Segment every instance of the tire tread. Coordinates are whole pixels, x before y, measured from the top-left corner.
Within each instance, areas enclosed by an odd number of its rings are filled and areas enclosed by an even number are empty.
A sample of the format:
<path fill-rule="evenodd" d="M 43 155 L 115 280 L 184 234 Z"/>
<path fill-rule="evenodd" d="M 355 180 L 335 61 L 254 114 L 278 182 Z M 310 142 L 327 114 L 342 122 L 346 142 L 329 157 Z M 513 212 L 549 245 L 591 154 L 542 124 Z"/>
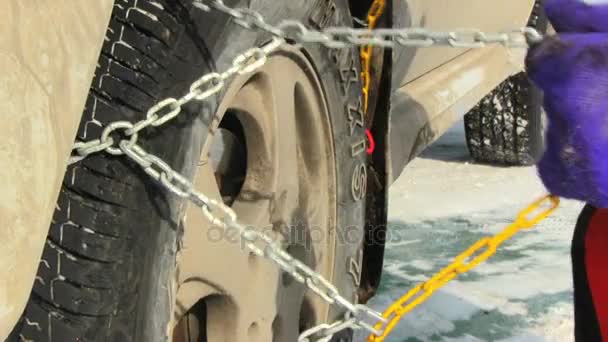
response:
<path fill-rule="evenodd" d="M 507 79 L 494 90 L 480 101 L 464 118 L 466 139 L 468 148 L 473 159 L 478 162 L 501 165 L 532 165 L 539 159 L 543 149 L 542 107 L 540 93 L 528 79 L 526 74 L 522 72 Z M 547 21 L 543 11 L 542 0 L 536 0 L 528 25 L 535 27 L 543 33 L 547 28 Z"/>
<path fill-rule="evenodd" d="M 129 207 L 138 202 L 135 194 L 144 184 L 121 159 L 103 155 L 94 155 L 77 165 L 68 167 L 29 301 L 19 322 L 9 337 L 9 341 L 130 341 L 128 333 L 109 336 L 104 335 L 110 324 L 115 324 L 113 331 L 128 330 L 123 326 L 136 323 L 125 323 L 135 308 L 123 305 L 121 298 L 127 295 L 137 297 L 137 279 L 132 270 L 133 231 L 123 226 L 126 219 L 138 215 L 137 208 Z M 167 78 L 167 66 L 176 59 L 171 54 L 173 39 L 182 29 L 175 15 L 149 1 L 135 0 L 119 0 L 115 5 L 77 134 L 78 139 L 89 139 L 101 135 L 101 127 L 112 121 L 121 120 L 132 121 L 143 118 L 148 107 L 159 99 L 160 83 Z"/>

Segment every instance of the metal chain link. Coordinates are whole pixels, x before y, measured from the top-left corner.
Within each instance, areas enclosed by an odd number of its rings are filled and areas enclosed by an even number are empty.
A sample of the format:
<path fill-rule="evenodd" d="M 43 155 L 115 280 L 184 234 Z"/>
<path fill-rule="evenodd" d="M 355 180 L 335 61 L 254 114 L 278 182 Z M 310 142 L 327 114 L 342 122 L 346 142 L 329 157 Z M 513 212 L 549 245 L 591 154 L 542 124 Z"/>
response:
<path fill-rule="evenodd" d="M 283 20 L 277 25 L 267 24 L 261 14 L 250 9 L 228 7 L 220 0 L 193 0 L 193 6 L 206 11 L 217 10 L 232 17 L 235 23 L 249 29 L 258 28 L 277 37 L 268 44 L 250 49 L 235 58 L 230 68 L 221 73 L 213 72 L 202 76 L 191 85 L 189 92 L 180 98 L 167 98 L 152 106 L 146 114 L 146 118 L 138 122 L 117 121 L 106 126 L 98 139 L 75 143 L 69 164 L 75 164 L 93 153 L 106 152 L 112 155 L 125 155 L 143 169 L 145 173 L 174 195 L 190 201 L 201 209 L 204 215 L 212 224 L 238 233 L 247 248 L 257 255 L 271 260 L 296 280 L 304 284 L 329 304 L 336 304 L 346 311 L 344 319 L 330 324 L 321 324 L 303 332 L 297 342 L 329 341 L 334 334 L 347 328 L 364 329 L 376 336 L 383 336 L 388 320 L 382 314 L 364 305 L 354 304 L 340 294 L 337 288 L 326 279 L 282 249 L 271 237 L 247 228 L 237 221 L 237 214 L 222 202 L 210 198 L 195 190 L 191 182 L 158 157 L 145 151 L 138 143 L 138 133 L 150 127 L 159 127 L 180 115 L 184 105 L 193 101 L 204 101 L 222 91 L 227 80 L 236 75 L 251 73 L 266 63 L 268 56 L 275 51 L 289 38 L 299 43 L 318 43 L 330 48 L 348 48 L 354 46 L 373 46 L 392 48 L 398 45 L 412 47 L 449 46 L 463 48 L 477 48 L 492 44 L 501 44 L 508 47 L 526 47 L 531 43 L 541 40 L 542 36 L 532 27 L 507 32 L 489 33 L 471 29 L 461 29 L 449 32 L 437 32 L 419 28 L 393 29 L 356 29 L 348 27 L 332 27 L 319 31 L 309 29 L 299 21 Z"/>
<path fill-rule="evenodd" d="M 456 257 L 452 263 L 438 272 L 428 280 L 417 285 L 392 304 L 384 311 L 383 315 L 389 323 L 381 323 L 376 327 L 382 327 L 383 331 L 381 335 L 372 334 L 368 337 L 367 342 L 382 342 L 396 326 L 403 316 L 425 301 L 438 290 L 459 275 L 468 272 L 494 255 L 500 245 L 522 230 L 531 229 L 546 218 L 558 207 L 560 200 L 554 196 L 547 196 L 534 202 L 518 214 L 516 220 L 494 236 L 482 238 Z"/>
<path fill-rule="evenodd" d="M 313 341 L 320 342 L 329 342 L 334 335 L 339 332 L 348 328 L 352 327 L 355 323 L 355 318 L 348 318 L 348 314 L 344 320 L 340 320 L 330 324 L 324 323 L 316 326 L 301 333 L 298 339 L 298 342 L 309 342 L 313 340 L 309 339 L 313 336 L 317 338 Z"/>
<path fill-rule="evenodd" d="M 280 244 L 267 235 L 247 228 L 237 220 L 237 215 L 233 210 L 222 202 L 212 199 L 197 191 L 188 179 L 173 169 L 165 162 L 156 156 L 145 151 L 141 146 L 134 144 L 128 138 L 119 142 L 120 151 L 141 167 L 147 174 L 164 188 L 178 197 L 188 200 L 201 209 L 203 214 L 212 224 L 222 228 L 228 233 L 236 232 L 246 247 L 257 256 L 268 258 L 279 266 L 282 270 L 290 275 L 297 281 L 304 284 L 328 303 L 339 305 L 347 311 L 349 318 L 326 327 L 327 329 L 316 328 L 332 335 L 337 331 L 346 328 L 362 328 L 375 335 L 380 335 L 382 331 L 374 328 L 373 324 L 383 323 L 387 320 L 382 318 L 381 314 L 363 305 L 353 304 L 347 299 L 340 295 L 338 289 L 322 276 L 305 264 L 293 257 L 283 249 Z M 306 337 L 298 341 L 310 341 Z M 315 333 L 307 332 L 307 337 Z M 367 323 L 368 320 L 373 320 L 372 324 Z"/>
<path fill-rule="evenodd" d="M 543 37 L 536 29 L 529 27 L 502 32 L 488 33 L 480 30 L 467 28 L 444 32 L 433 31 L 423 28 L 387 28 L 371 30 L 367 28 L 360 29 L 348 27 L 330 27 L 320 30 L 313 30 L 296 20 L 282 20 L 276 25 L 267 24 L 261 14 L 248 8 L 233 8 L 228 6 L 221 0 L 194 0 L 192 5 L 207 12 L 214 9 L 224 13 L 233 18 L 235 23 L 247 29 L 257 28 L 284 39 L 292 39 L 300 43 L 318 43 L 330 48 L 348 48 L 354 46 L 374 46 L 388 48 L 392 48 L 396 46 L 415 47 L 448 46 L 459 48 L 477 48 L 484 47 L 489 44 L 499 44 L 512 48 L 527 48 L 529 44 L 539 42 Z"/>
<path fill-rule="evenodd" d="M 361 66 L 362 93 L 363 97 L 363 107 L 366 114 L 368 113 L 369 101 L 371 93 L 371 79 L 373 47 L 370 45 L 365 45 L 360 48 Z M 368 12 L 367 19 L 367 29 L 374 29 L 378 21 L 382 15 L 386 6 L 384 0 L 374 0 Z"/>
<path fill-rule="evenodd" d="M 222 73 L 213 72 L 202 76 L 191 84 L 189 92 L 179 99 L 169 98 L 162 100 L 148 110 L 145 119 L 135 123 L 120 121 L 109 124 L 103 130 L 100 138 L 85 142 L 77 142 L 73 148 L 74 155 L 68 160 L 70 165 L 79 161 L 94 153 L 105 151 L 113 155 L 121 155 L 125 153 L 118 146 L 111 134 L 122 129 L 122 134 L 130 139 L 130 144 L 135 145 L 138 139 L 138 133 L 151 126 L 158 127 L 176 118 L 181 112 L 184 105 L 192 101 L 203 101 L 220 92 L 225 87 L 225 81 L 238 74 L 246 74 L 254 71 L 265 64 L 268 56 L 286 42 L 282 39 L 275 39 L 262 47 L 254 47 L 235 57 L 231 67 Z"/>

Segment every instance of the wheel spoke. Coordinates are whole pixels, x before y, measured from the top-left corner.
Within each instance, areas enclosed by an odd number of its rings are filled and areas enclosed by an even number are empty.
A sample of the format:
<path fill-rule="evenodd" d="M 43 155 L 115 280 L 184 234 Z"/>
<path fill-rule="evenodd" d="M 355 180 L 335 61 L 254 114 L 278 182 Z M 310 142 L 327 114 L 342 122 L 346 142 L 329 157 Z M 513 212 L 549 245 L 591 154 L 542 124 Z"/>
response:
<path fill-rule="evenodd" d="M 248 156 L 248 174 L 239 196 L 233 206 L 234 210 L 238 212 L 241 219 L 250 226 L 265 227 L 271 223 L 268 214 L 276 180 L 278 176 L 278 160 L 275 149 L 278 140 L 272 116 L 267 114 L 273 110 L 272 103 L 267 97 L 270 87 L 268 80 L 262 77 L 257 77 L 250 81 L 242 87 L 231 105 L 239 114 L 246 133 Z"/>
<path fill-rule="evenodd" d="M 177 283 L 181 286 L 178 290 L 176 310 L 178 315 L 182 315 L 201 298 L 213 294 L 219 293 L 221 289 L 215 288 L 208 285 L 203 282 L 198 281 L 200 277 L 201 264 L 199 264 L 191 261 L 196 260 L 206 260 L 208 250 L 199 248 L 205 242 L 206 238 L 211 237 L 215 238 L 213 235 L 215 231 L 208 220 L 205 219 L 199 208 L 193 205 L 189 204 L 186 210 L 186 214 L 183 221 L 184 229 L 184 235 L 182 241 L 182 248 L 178 258 L 178 276 Z M 217 200 L 221 200 L 221 196 L 217 184 L 214 182 L 203 181 L 206 179 L 213 179 L 213 172 L 208 164 L 201 166 L 194 183 L 202 193 L 204 193 L 209 197 Z"/>
<path fill-rule="evenodd" d="M 298 206 L 300 189 L 299 188 L 299 163 L 298 134 L 296 125 L 295 88 L 301 74 L 292 63 L 283 63 L 283 58 L 277 58 L 273 63 L 269 63 L 267 73 L 270 77 L 272 88 L 272 97 L 276 120 L 276 129 L 279 143 L 276 147 L 277 159 L 279 161 L 278 170 L 271 214 L 271 221 L 289 224 L 294 211 Z"/>

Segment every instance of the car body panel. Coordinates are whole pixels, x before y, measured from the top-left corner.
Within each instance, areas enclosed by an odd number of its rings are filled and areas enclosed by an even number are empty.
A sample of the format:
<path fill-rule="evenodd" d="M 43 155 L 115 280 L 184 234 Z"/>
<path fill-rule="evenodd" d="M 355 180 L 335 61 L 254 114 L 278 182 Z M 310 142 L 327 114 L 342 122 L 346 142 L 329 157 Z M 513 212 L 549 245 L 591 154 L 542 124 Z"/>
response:
<path fill-rule="evenodd" d="M 487 48 L 471 50 L 411 82 L 397 89 L 392 93 L 388 137 L 388 146 L 389 154 L 387 170 L 387 184 L 391 184 L 401 173 L 407 163 L 413 159 L 461 118 L 486 95 L 510 75 L 520 72 L 523 67 L 523 50 L 509 50 L 503 47 L 495 46 Z"/>
<path fill-rule="evenodd" d="M 61 0 L 44 0 L 34 1 L 8 0 L 0 2 L 0 110 L 3 116 L 0 137 L 0 223 L 0 240 L 3 246 L 0 250 L 0 338 L 4 339 L 20 316 L 29 296 L 41 255 L 57 196 L 96 64 L 114 0 L 77 1 Z"/>
<path fill-rule="evenodd" d="M 399 47 L 392 51 L 392 88 L 390 100 L 388 149 L 387 154 L 388 184 L 392 183 L 401 173 L 406 164 L 462 117 L 488 93 L 508 77 L 523 70 L 524 49 L 510 49 L 500 46 L 490 46 L 485 48 L 472 50 L 438 47 L 420 49 Z M 473 0 L 393 0 L 393 27 L 419 26 L 435 30 L 453 30 L 457 28 L 478 28 L 487 32 L 506 31 L 524 27 L 527 23 L 533 8 L 534 0 L 501 1 Z"/>
<path fill-rule="evenodd" d="M 478 29 L 489 32 L 517 29 L 526 25 L 533 7 L 534 0 L 503 0 L 499 1 L 477 0 L 394 0 L 393 21 L 395 27 L 421 27 L 439 31 L 452 31 L 458 29 Z M 459 49 L 448 47 L 437 47 L 439 48 L 426 49 L 398 48 L 394 50 L 397 59 L 393 63 L 396 86 L 402 86 L 414 80 L 424 74 L 466 52 L 468 49 Z"/>

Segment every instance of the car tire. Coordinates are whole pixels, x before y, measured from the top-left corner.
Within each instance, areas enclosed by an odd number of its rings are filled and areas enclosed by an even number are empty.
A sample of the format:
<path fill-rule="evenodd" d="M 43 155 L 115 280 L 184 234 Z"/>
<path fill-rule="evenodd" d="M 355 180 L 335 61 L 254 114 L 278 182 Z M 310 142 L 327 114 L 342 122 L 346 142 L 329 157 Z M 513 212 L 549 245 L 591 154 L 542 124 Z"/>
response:
<path fill-rule="evenodd" d="M 133 163 L 123 157 L 100 153 L 91 156 L 67 169 L 29 301 L 9 340 L 13 341 L 164 341 L 168 341 L 168 327 L 174 307 L 170 293 L 182 234 L 180 202 L 161 189 Z M 104 126 L 117 120 L 138 121 L 145 117 L 146 110 L 163 98 L 182 96 L 196 78 L 213 70 L 223 71 L 240 52 L 269 40 L 267 33 L 249 33 L 217 12 L 207 13 L 192 7 L 191 1 L 143 0 L 121 0 L 116 2 L 77 135 L 78 140 L 85 141 L 98 138 Z M 337 229 L 355 227 L 358 235 L 363 236 L 367 155 L 353 148 L 365 140 L 365 132 L 356 115 L 362 114 L 358 50 L 330 50 L 317 44 L 301 47 L 318 73 L 329 109 L 333 141 L 325 142 L 334 147 L 337 191 Z M 194 122 L 213 112 L 220 100 L 220 96 L 209 103 L 189 104 L 174 122 L 142 132 L 139 141 L 144 148 L 167 162 L 175 169 L 189 174 L 200 159 L 191 153 L 192 136 L 208 134 L 203 130 L 197 131 Z M 309 24 L 352 25 L 347 2 L 338 0 L 333 10 L 323 8 L 327 2 L 300 2 L 265 0 L 255 4 L 270 23 L 289 18 L 299 19 Z M 361 238 L 337 244 L 332 282 L 348 299 L 356 300 L 358 276 L 352 272 L 352 261 L 361 262 Z M 344 331 L 340 341 L 349 341 L 351 334 Z M 344 313 L 334 309 L 332 319 L 338 319 Z M 248 1 L 232 1 L 234 6 L 244 6 Z"/>
<path fill-rule="evenodd" d="M 540 90 L 535 87 L 528 78 L 524 71 L 507 79 L 477 104 L 464 118 L 466 140 L 468 148 L 473 159 L 477 162 L 498 165 L 531 165 L 538 161 L 544 151 L 544 139 L 542 97 Z M 537 0 L 529 25 L 536 28 L 541 32 L 546 32 L 548 23 L 543 11 L 542 2 Z"/>

